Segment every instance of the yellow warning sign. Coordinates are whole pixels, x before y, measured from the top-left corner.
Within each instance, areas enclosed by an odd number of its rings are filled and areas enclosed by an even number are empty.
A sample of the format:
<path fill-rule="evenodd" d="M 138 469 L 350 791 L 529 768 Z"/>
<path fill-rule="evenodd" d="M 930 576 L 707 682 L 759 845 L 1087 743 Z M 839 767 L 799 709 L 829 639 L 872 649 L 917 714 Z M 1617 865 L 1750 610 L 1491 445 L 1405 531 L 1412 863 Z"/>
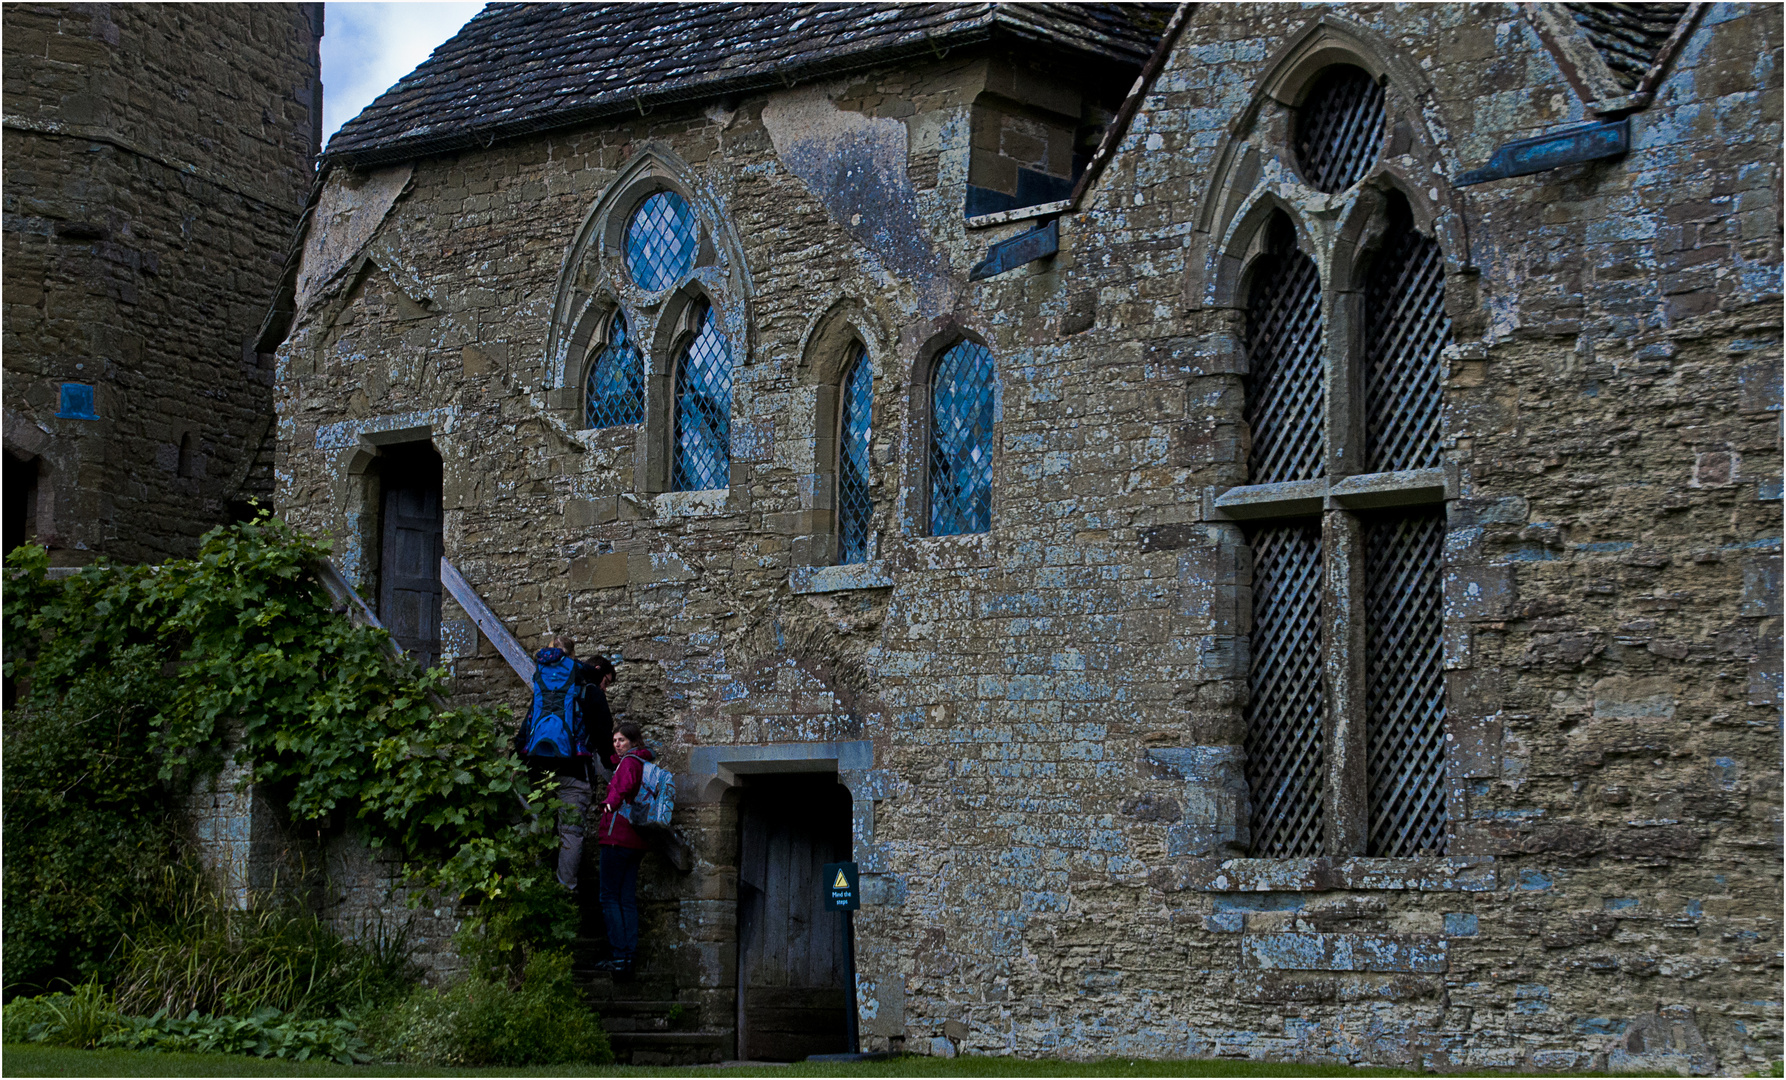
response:
<path fill-rule="evenodd" d="M 839 889 L 846 889 L 849 887 L 848 882 L 841 868 L 837 874 L 832 887 Z"/>

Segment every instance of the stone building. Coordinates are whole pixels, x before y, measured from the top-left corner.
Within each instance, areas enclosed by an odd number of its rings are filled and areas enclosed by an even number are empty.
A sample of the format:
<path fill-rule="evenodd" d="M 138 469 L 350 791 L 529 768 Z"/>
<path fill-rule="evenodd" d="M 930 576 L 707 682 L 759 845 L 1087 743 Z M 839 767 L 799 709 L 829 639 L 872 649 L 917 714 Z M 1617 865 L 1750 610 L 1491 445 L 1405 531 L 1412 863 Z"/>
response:
<path fill-rule="evenodd" d="M 99 555 L 139 563 L 191 554 L 202 532 L 241 513 L 246 496 L 272 497 L 272 356 L 257 349 L 259 331 L 313 180 L 321 125 L 318 44 L 323 29 L 322 4 L 98 4 L 16 3 L 4 8 L 4 249 L 5 549 L 30 539 L 49 547 L 55 565 L 81 565 Z"/>
<path fill-rule="evenodd" d="M 647 860 L 645 970 L 693 1028 L 654 1052 L 774 1058 L 821 1048 L 848 1001 L 834 915 L 817 909 L 817 866 L 848 857 L 862 870 L 852 998 L 864 1049 L 946 1054 L 1210 1056 L 1458 1068 L 1746 1070 L 1780 1055 L 1780 9 L 1726 5 L 492 6 L 330 141 L 322 190 L 275 335 L 279 513 L 336 540 L 340 564 L 413 651 L 449 662 L 465 699 L 520 705 L 524 686 L 495 645 L 566 630 L 623 658 L 614 696 L 679 775 L 678 821 L 700 856 L 687 876 Z M 378 869 L 363 864 L 333 897 L 341 919 L 380 901 Z"/>

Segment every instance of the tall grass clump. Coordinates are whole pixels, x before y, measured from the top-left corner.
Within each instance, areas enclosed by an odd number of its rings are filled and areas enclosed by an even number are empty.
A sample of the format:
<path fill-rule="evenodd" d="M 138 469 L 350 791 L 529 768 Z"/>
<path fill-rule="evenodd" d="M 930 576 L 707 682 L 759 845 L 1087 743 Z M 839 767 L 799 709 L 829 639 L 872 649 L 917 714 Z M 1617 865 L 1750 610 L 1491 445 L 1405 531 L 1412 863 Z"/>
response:
<path fill-rule="evenodd" d="M 175 1016 L 191 1014 L 246 1016 L 269 1008 L 299 1018 L 329 1018 L 400 997 L 418 980 L 419 971 L 409 957 L 406 925 L 392 932 L 374 926 L 357 941 L 343 940 L 330 926 L 289 900 L 267 898 L 246 909 L 236 909 L 233 898 L 199 881 L 186 890 L 165 921 L 143 923 L 126 942 L 117 993 L 120 1010 L 137 1016 L 162 1011 Z"/>

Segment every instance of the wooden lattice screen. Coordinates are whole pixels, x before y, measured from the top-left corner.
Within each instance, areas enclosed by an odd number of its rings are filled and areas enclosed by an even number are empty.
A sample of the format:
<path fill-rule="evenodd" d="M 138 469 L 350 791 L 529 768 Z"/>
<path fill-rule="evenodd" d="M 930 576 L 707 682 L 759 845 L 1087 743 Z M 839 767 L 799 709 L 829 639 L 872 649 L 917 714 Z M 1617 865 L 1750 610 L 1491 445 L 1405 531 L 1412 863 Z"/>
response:
<path fill-rule="evenodd" d="M 1294 138 L 1295 148 L 1307 181 L 1321 192 L 1333 193 L 1345 190 L 1367 174 L 1380 155 L 1385 115 L 1383 88 L 1365 71 L 1352 65 L 1337 65 L 1322 74 L 1297 112 Z"/>
<path fill-rule="evenodd" d="M 1324 474 L 1324 388 L 1322 356 L 1323 323 L 1319 275 L 1313 261 L 1296 249 L 1294 229 L 1281 214 L 1266 226 L 1271 230 L 1265 255 L 1261 255 L 1253 272 L 1247 309 L 1246 340 L 1250 369 L 1246 389 L 1246 419 L 1251 430 L 1250 483 L 1259 484 L 1316 478 Z"/>
<path fill-rule="evenodd" d="M 1451 339 L 1451 323 L 1445 309 L 1443 258 L 1438 244 L 1415 229 L 1405 199 L 1398 194 L 1391 196 L 1385 242 L 1368 272 L 1365 293 L 1366 355 L 1365 371 L 1367 469 L 1375 473 L 1439 466 L 1440 412 L 1443 373 L 1441 352 Z"/>
<path fill-rule="evenodd" d="M 1441 570 L 1444 534 L 1444 510 L 1436 507 L 1366 522 L 1365 550 L 1367 650 L 1369 853 L 1374 856 L 1403 857 L 1445 853 L 1445 695 L 1442 665 L 1442 605 Z"/>
<path fill-rule="evenodd" d="M 1322 578 L 1321 535 L 1319 521 L 1301 521 L 1260 527 L 1252 536 L 1254 560 L 1252 656 L 1246 722 L 1253 854 L 1263 857 L 1317 856 L 1322 851 L 1324 758 L 1322 728 L 1324 705 L 1321 617 Z"/>

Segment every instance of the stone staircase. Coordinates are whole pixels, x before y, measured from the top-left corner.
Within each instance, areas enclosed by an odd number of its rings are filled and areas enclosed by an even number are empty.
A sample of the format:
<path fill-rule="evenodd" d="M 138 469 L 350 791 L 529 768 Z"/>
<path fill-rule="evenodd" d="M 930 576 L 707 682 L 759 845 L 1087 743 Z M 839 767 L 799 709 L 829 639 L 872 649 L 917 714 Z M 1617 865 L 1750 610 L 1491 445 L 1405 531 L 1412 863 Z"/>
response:
<path fill-rule="evenodd" d="M 594 970 L 593 966 L 605 953 L 605 942 L 598 937 L 579 938 L 573 949 L 574 976 L 606 1028 L 618 1064 L 662 1066 L 708 1064 L 724 1061 L 732 1054 L 732 1030 L 702 1030 L 699 1003 L 680 1001 L 673 976 L 644 970 L 633 982 L 615 982 L 610 973 Z"/>

